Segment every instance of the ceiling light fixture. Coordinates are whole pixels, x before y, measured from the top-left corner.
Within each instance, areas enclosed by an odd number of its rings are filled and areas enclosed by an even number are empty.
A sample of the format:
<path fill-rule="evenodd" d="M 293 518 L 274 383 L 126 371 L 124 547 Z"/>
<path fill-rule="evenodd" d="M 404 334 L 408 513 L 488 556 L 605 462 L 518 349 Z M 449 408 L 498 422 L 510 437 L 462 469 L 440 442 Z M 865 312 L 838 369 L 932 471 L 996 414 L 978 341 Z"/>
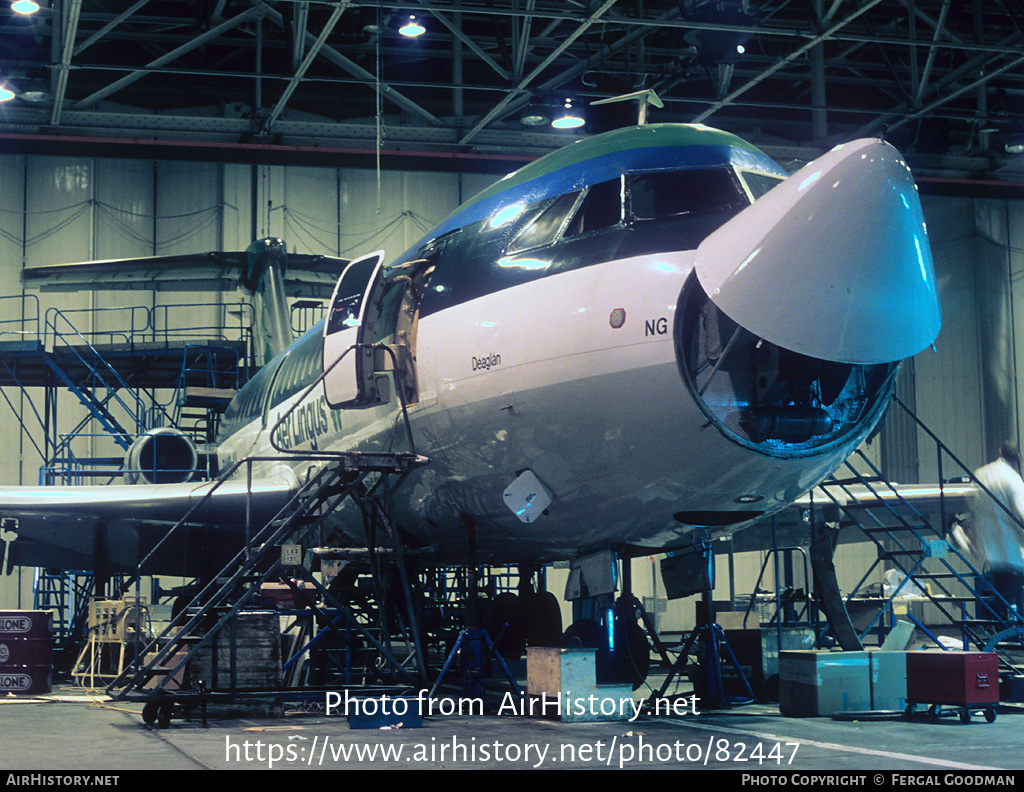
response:
<path fill-rule="evenodd" d="M 42 104 L 51 100 L 52 96 L 48 91 L 44 90 L 33 89 L 23 91 L 18 94 L 18 98 L 25 102 L 33 104 Z"/>
<path fill-rule="evenodd" d="M 572 108 L 572 98 L 566 98 L 564 105 L 564 112 L 558 117 L 551 121 L 551 126 L 557 129 L 572 129 L 581 127 L 585 124 L 585 120 L 581 114 Z"/>
<path fill-rule="evenodd" d="M 532 109 L 524 113 L 520 118 L 520 123 L 526 126 L 543 126 L 549 122 L 548 116 L 538 111 Z"/>
<path fill-rule="evenodd" d="M 39 11 L 40 7 L 34 0 L 15 0 L 11 3 L 11 7 L 17 14 L 28 15 L 33 14 Z"/>
<path fill-rule="evenodd" d="M 411 38 L 417 37 L 426 32 L 426 29 L 416 21 L 416 17 L 414 15 L 410 15 L 407 22 L 399 29 L 399 33 L 404 36 Z"/>
<path fill-rule="evenodd" d="M 9 89 L 6 84 L 0 83 L 0 102 L 6 102 L 12 100 L 15 96 L 14 92 Z"/>

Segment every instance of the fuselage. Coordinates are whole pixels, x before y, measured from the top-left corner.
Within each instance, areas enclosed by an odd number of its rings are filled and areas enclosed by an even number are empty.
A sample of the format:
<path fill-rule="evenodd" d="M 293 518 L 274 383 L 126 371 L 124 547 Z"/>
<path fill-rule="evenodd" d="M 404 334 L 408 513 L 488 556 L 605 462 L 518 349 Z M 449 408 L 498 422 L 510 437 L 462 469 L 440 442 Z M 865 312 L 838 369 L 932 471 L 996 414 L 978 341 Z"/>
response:
<path fill-rule="evenodd" d="M 431 460 L 396 492 L 396 520 L 422 547 L 440 557 L 465 558 L 467 522 L 474 523 L 481 556 L 497 561 L 555 560 L 609 547 L 663 548 L 686 543 L 690 534 L 733 531 L 784 508 L 830 473 L 865 439 L 884 410 L 896 366 L 893 362 L 860 365 L 814 358 L 792 352 L 746 330 L 717 308 L 694 274 L 695 252 L 706 236 L 782 181 L 787 173 L 762 153 L 732 135 L 696 125 L 651 125 L 611 133 L 574 144 L 511 174 L 465 205 L 401 257 L 377 270 L 376 310 L 356 321 L 321 323 L 268 365 L 240 392 L 225 415 L 219 444 L 222 468 L 246 456 L 289 450 L 409 450 L 399 401 L 405 400 L 415 450 Z M 373 406 L 331 407 L 330 380 L 308 390 L 341 350 L 360 342 L 402 346 L 405 362 L 392 372 L 391 399 Z M 541 481 L 553 500 L 542 514 L 525 521 L 504 503 L 506 488 L 528 469 Z M 331 312 L 372 292 L 373 283 L 342 280 Z M 357 509 L 342 509 L 332 518 L 339 535 L 362 535 Z M 309 462 L 282 460 L 304 476 Z"/>

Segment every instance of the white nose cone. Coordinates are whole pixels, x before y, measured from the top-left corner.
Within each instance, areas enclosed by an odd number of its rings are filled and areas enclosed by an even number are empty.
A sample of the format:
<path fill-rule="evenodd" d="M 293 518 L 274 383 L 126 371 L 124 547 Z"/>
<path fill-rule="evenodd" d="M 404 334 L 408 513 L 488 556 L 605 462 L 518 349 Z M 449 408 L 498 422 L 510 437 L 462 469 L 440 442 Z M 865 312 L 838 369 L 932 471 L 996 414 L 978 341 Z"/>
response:
<path fill-rule="evenodd" d="M 696 273 L 709 298 L 728 316 L 754 334 L 787 349 L 821 359 L 858 364 L 886 363 L 912 356 L 929 346 L 939 333 L 941 318 L 930 251 L 918 194 L 908 167 L 894 148 L 876 139 L 867 139 L 840 146 L 801 169 L 706 238 L 697 251 Z"/>

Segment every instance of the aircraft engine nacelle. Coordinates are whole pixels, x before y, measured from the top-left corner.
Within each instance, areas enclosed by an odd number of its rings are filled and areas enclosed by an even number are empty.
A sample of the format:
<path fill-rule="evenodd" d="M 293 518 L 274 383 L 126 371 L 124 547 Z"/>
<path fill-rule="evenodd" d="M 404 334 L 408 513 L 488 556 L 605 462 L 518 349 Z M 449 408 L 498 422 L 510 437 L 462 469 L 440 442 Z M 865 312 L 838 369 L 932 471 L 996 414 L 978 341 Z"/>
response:
<path fill-rule="evenodd" d="M 177 429 L 167 427 L 152 430 L 141 436 L 134 442 L 127 452 L 125 466 L 125 481 L 130 484 L 153 484 L 182 483 L 191 480 L 196 472 L 199 460 L 198 449 L 192 439 Z"/>

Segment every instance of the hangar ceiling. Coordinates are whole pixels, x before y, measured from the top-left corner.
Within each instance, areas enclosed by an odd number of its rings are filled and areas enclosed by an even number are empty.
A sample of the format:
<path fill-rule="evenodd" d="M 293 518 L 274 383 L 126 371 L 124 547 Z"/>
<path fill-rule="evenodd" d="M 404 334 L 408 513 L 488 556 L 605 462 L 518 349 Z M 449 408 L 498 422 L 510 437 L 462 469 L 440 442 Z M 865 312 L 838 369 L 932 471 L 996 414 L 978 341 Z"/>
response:
<path fill-rule="evenodd" d="M 151 150 L 155 155 L 258 161 L 320 162 L 329 157 L 374 161 L 378 147 L 385 159 L 410 167 L 502 167 L 562 145 L 574 137 L 630 123 L 638 112 L 635 101 L 594 106 L 592 101 L 651 88 L 665 105 L 650 109 L 650 121 L 702 122 L 738 133 L 783 161 L 805 159 L 845 139 L 882 134 L 901 148 L 918 172 L 960 178 L 1017 182 L 1024 169 L 1005 148 L 1024 120 L 1024 0 L 424 0 L 400 5 L 362 0 L 329 3 L 300 0 L 41 0 L 44 8 L 29 18 L 0 8 L 0 76 L 18 96 L 0 106 L 0 149 L 10 151 L 85 151 L 108 156 Z M 522 123 L 523 114 L 555 110 L 569 97 L 588 114 L 585 129 L 562 132 Z M 413 40 L 397 33 L 410 13 L 428 30 Z"/>

